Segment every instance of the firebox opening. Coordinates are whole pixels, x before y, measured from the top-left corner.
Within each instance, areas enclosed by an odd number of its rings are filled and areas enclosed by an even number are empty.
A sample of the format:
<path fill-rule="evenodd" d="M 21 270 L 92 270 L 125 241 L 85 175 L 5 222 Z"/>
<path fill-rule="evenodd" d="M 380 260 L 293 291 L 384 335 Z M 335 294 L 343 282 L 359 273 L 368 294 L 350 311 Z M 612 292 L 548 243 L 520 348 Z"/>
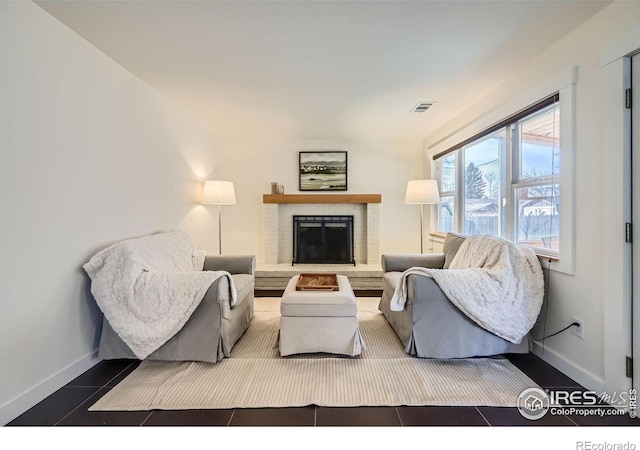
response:
<path fill-rule="evenodd" d="M 298 263 L 329 264 L 355 264 L 354 253 L 354 247 L 353 216 L 299 216 L 293 215 L 293 254 L 292 265 Z"/>

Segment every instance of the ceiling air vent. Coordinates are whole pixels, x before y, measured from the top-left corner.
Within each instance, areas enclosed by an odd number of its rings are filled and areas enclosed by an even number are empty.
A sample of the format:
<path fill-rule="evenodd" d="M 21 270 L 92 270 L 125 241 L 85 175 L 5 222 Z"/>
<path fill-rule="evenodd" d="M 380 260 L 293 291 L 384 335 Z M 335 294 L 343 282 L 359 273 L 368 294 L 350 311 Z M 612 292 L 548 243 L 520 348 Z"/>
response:
<path fill-rule="evenodd" d="M 420 102 L 410 111 L 413 113 L 420 113 L 424 112 L 430 108 L 436 102 L 430 102 L 426 101 L 424 102 Z"/>

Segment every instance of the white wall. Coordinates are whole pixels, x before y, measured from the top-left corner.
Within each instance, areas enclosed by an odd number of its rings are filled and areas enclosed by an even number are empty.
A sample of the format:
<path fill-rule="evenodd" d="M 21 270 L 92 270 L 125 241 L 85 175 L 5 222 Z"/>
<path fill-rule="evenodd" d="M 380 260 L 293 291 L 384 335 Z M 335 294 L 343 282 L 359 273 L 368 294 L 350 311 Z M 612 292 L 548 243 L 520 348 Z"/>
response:
<path fill-rule="evenodd" d="M 604 364 L 605 358 L 604 310 L 609 299 L 603 287 L 603 279 L 606 268 L 603 244 L 603 231 L 606 218 L 603 214 L 603 170 L 607 147 L 604 140 L 605 106 L 603 70 L 601 66 L 601 52 L 609 43 L 637 27 L 640 21 L 640 2 L 616 2 L 512 74 L 512 78 L 489 95 L 472 105 L 455 119 L 427 138 L 425 146 L 432 149 L 437 142 L 464 134 L 464 128 L 468 129 L 488 115 L 528 93 L 532 92 L 552 78 L 576 65 L 578 69 L 576 88 L 576 132 L 575 185 L 576 191 L 575 276 L 552 271 L 549 284 L 550 293 L 549 308 L 546 327 L 547 333 L 558 330 L 569 324 L 574 316 L 585 321 L 585 336 L 584 341 L 567 332 L 547 340 L 543 357 L 589 388 L 601 389 L 606 385 Z M 543 329 L 539 326 L 534 329 L 534 334 L 539 336 Z M 434 150 L 429 150 L 428 157 L 433 157 Z M 606 199 L 606 201 L 622 201 L 622 199 Z M 621 328 L 623 318 L 619 317 Z"/>
<path fill-rule="evenodd" d="M 98 250 L 112 241 L 177 227 L 189 232 L 198 248 L 215 249 L 215 216 L 198 203 L 200 180 L 215 173 L 217 145 L 205 127 L 183 114 L 163 98 L 31 2 L 0 2 L 0 381 L 0 424 L 4 424 L 94 364 L 99 328 L 99 314 L 89 291 L 88 279 L 80 267 Z"/>
<path fill-rule="evenodd" d="M 223 177 L 235 183 L 237 205 L 223 208 L 223 249 L 225 253 L 248 253 L 257 255 L 259 261 L 264 261 L 264 213 L 262 195 L 270 192 L 270 182 L 275 181 L 283 185 L 287 194 L 298 193 L 298 152 L 306 150 L 348 150 L 348 193 L 382 193 L 382 203 L 380 207 L 380 252 L 420 252 L 419 217 L 419 206 L 403 204 L 408 179 L 422 178 L 422 143 L 418 141 L 348 141 L 281 139 L 276 141 L 240 139 L 220 144 L 221 151 L 218 168 Z"/>
<path fill-rule="evenodd" d="M 0 424 L 6 423 L 96 363 L 101 316 L 90 293 L 88 279 L 81 267 L 96 251 L 115 241 L 175 227 L 190 232 L 196 247 L 217 253 L 217 209 L 199 205 L 201 179 L 223 179 L 235 181 L 238 205 L 223 207 L 223 253 L 263 254 L 263 194 L 269 192 L 271 180 L 284 184 L 287 193 L 297 192 L 298 150 L 340 149 L 349 151 L 349 193 L 381 193 L 381 251 L 419 251 L 419 209 L 403 203 L 407 180 L 422 177 L 422 143 L 418 141 L 341 141 L 251 138 L 251 130 L 231 142 L 216 141 L 206 127 L 187 116 L 139 80 L 31 2 L 1 2 L 0 7 L 0 353 Z"/>

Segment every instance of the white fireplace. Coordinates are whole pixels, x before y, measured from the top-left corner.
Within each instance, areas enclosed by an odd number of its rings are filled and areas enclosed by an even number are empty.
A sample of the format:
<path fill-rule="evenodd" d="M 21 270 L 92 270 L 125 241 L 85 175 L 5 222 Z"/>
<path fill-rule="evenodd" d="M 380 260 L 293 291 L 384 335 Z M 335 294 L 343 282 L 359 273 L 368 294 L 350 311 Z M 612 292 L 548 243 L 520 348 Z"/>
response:
<path fill-rule="evenodd" d="M 338 215 L 343 216 L 353 216 L 354 252 L 355 264 L 378 264 L 380 259 L 379 242 L 379 211 L 380 195 L 357 195 L 336 194 L 320 195 L 293 195 L 264 195 L 265 217 L 265 250 L 264 255 L 266 264 L 291 264 L 293 255 L 293 215 L 322 216 Z"/>

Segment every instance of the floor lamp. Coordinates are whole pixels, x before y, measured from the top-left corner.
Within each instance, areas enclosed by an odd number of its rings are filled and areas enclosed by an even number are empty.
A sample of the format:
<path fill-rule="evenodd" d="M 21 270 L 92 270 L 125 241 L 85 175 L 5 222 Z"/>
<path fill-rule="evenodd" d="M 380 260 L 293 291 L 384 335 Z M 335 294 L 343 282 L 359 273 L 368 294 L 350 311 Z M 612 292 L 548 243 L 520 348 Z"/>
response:
<path fill-rule="evenodd" d="M 218 205 L 218 230 L 219 252 L 220 256 L 222 254 L 221 249 L 221 205 L 236 205 L 236 200 L 234 186 L 233 182 L 227 181 L 205 181 L 202 196 L 201 204 L 209 204 Z"/>
<path fill-rule="evenodd" d="M 423 247 L 423 204 L 436 204 L 440 201 L 438 188 L 436 180 L 412 180 L 408 182 L 405 199 L 405 204 L 420 204 L 420 252 L 424 254 Z"/>

